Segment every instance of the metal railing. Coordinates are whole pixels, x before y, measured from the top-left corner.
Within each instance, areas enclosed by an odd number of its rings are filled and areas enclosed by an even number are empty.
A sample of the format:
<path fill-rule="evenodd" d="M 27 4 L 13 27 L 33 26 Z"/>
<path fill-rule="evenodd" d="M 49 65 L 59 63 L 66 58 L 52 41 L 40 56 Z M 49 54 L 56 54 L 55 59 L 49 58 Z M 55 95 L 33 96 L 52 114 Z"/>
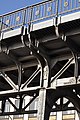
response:
<path fill-rule="evenodd" d="M 68 13 L 80 10 L 80 0 L 47 0 L 49 1 L 45 1 L 31 6 L 23 8 L 24 9 L 17 10 L 13 12 L 0 16 L 0 30 L 2 31 L 10 29 L 13 29 L 20 26 L 25 25 L 27 26 L 30 22 L 32 23 L 41 21 L 42 20 L 48 19 L 61 15 L 68 14 Z"/>

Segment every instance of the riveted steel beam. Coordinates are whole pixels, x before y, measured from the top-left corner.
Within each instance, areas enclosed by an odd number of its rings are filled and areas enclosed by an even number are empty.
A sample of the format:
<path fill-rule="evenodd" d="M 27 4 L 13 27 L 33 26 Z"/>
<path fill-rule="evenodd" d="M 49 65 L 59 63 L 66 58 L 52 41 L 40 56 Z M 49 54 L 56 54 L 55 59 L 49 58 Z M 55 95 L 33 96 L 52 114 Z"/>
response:
<path fill-rule="evenodd" d="M 39 120 L 47 120 L 47 118 L 45 119 L 45 114 L 46 102 L 46 89 L 42 89 L 39 91 L 39 95 L 38 106 L 38 110 L 37 119 Z"/>

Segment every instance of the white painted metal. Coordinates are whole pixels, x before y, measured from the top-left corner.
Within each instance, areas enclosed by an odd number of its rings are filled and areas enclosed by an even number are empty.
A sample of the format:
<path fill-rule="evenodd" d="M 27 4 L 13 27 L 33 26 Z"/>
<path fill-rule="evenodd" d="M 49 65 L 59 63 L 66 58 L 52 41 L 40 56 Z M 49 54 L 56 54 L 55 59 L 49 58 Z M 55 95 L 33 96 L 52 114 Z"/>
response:
<path fill-rule="evenodd" d="M 67 15 L 61 16 L 59 24 L 60 23 L 64 23 L 75 20 L 80 19 L 80 12 L 74 12 L 76 13 L 72 13 Z"/>
<path fill-rule="evenodd" d="M 56 20 L 54 17 L 53 19 L 47 20 L 37 23 L 31 25 L 31 31 L 35 31 L 38 30 L 52 26 L 55 26 L 55 20 Z M 74 12 L 76 13 L 72 13 L 64 16 L 59 16 L 58 19 L 58 24 L 63 23 L 64 23 L 75 20 L 80 19 L 80 12 Z M 6 31 L 3 33 L 1 33 L 2 38 L 4 39 L 9 38 L 14 36 L 21 35 L 21 29 L 22 27 L 18 28 L 17 28 L 13 30 Z M 24 28 L 23 36 L 25 34 L 25 30 Z M 25 29 L 27 27 L 24 26 Z M 0 37 L 0 39 L 1 39 L 1 38 Z"/>
<path fill-rule="evenodd" d="M 45 108 L 46 95 L 46 89 L 41 89 L 39 93 L 38 108 L 37 119 L 38 120 L 44 120 Z"/>
<path fill-rule="evenodd" d="M 75 120 L 80 120 L 79 116 L 76 110 L 75 112 Z"/>
<path fill-rule="evenodd" d="M 49 27 L 55 25 L 55 19 L 52 19 L 48 20 L 34 24 L 33 25 L 32 29 L 33 31 L 38 30 Z"/>
<path fill-rule="evenodd" d="M 71 85 L 75 85 L 76 83 L 75 77 L 67 77 L 69 78 L 65 78 L 54 80 L 52 84 L 51 83 L 51 87 L 55 88 L 56 87 L 64 86 Z M 80 81 L 78 79 L 77 84 L 80 84 Z"/>
<path fill-rule="evenodd" d="M 62 120 L 62 111 L 58 112 L 56 114 L 56 120 Z"/>
<path fill-rule="evenodd" d="M 29 102 L 30 98 L 30 96 L 26 96 L 25 99 L 25 103 L 27 104 Z M 28 120 L 29 116 L 28 114 L 24 114 L 24 120 Z M 29 105 L 26 109 L 26 111 L 29 110 Z"/>

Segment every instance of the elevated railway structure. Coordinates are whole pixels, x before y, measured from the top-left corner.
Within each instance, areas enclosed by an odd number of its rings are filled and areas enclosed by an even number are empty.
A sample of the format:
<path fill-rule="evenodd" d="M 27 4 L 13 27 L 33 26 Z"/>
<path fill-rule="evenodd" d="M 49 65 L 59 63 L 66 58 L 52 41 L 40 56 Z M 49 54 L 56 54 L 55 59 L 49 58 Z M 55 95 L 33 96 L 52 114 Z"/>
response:
<path fill-rule="evenodd" d="M 28 114 L 37 113 L 38 120 L 49 120 L 50 112 L 69 110 L 76 109 L 80 114 L 80 69 L 79 71 L 80 65 L 80 0 L 48 0 L 38 4 L 23 8 L 19 10 L 0 16 L 0 96 L 1 108 L 0 115 L 7 115 L 24 114 Z M 38 97 L 38 110 L 32 110 L 26 111 L 26 108 Z M 14 111 L 10 112 L 5 112 L 6 100 L 14 107 Z M 26 96 L 30 96 L 32 98 L 23 108 L 23 101 Z M 19 99 L 19 106 L 18 109 L 14 103 L 13 105 L 12 99 Z M 69 99 L 65 104 L 63 100 L 65 98 Z M 75 107 L 69 107 L 70 101 Z M 58 99 L 60 99 L 60 104 L 56 104 Z"/>

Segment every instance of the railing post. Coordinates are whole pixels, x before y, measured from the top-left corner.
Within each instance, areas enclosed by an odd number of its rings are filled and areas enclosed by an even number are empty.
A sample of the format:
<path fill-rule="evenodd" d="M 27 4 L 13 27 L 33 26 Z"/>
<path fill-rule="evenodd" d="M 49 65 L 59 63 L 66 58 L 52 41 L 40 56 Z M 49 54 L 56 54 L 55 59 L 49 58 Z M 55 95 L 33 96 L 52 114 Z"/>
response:
<path fill-rule="evenodd" d="M 59 9 L 59 0 L 56 0 L 56 12 L 55 25 L 55 32 L 57 37 L 59 37 L 59 33 L 58 26 L 58 21 Z"/>
<path fill-rule="evenodd" d="M 0 18 L 0 32 L 1 30 L 1 16 Z"/>
<path fill-rule="evenodd" d="M 3 18 L 4 17 L 0 17 L 0 35 L 1 33 L 2 28 L 3 22 L 2 24 Z"/>
<path fill-rule="evenodd" d="M 26 18 L 25 20 L 26 16 L 26 9 L 24 9 L 23 14 L 23 25 L 22 26 L 26 25 L 25 24 Z"/>

